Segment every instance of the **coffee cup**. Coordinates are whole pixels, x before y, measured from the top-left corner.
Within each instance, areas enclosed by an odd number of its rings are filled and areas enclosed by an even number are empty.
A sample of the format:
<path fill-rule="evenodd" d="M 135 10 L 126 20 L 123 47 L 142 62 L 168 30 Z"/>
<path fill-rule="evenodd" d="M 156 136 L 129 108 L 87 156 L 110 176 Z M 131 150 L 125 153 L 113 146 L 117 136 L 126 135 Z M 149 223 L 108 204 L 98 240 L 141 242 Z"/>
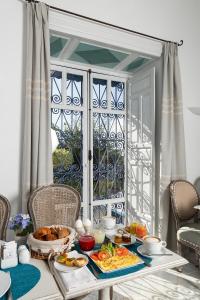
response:
<path fill-rule="evenodd" d="M 114 228 L 116 224 L 116 218 L 111 216 L 105 216 L 103 217 L 102 218 L 102 223 L 105 229 L 114 229 Z"/>
<path fill-rule="evenodd" d="M 166 247 L 166 242 L 161 240 L 159 237 L 148 235 L 143 238 L 143 245 L 145 252 L 147 252 L 149 254 L 157 254 L 161 253 L 163 247 Z"/>

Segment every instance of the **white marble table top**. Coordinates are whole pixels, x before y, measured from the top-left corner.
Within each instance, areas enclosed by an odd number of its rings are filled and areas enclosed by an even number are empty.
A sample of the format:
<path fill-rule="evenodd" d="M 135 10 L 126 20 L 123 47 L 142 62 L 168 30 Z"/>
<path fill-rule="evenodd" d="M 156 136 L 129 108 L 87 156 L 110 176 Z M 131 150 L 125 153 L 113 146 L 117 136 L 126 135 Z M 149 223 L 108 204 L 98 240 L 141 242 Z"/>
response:
<path fill-rule="evenodd" d="M 49 268 L 46 262 L 39 260 L 31 259 L 30 263 L 34 265 L 40 269 L 41 274 L 41 278 L 37 285 L 30 291 L 24 296 L 19 299 L 22 300 L 52 300 L 71 299 L 88 293 L 95 290 L 101 290 L 119 283 L 123 282 L 147 275 L 165 269 L 177 267 L 188 263 L 186 259 L 168 250 L 166 250 L 174 255 L 170 256 L 163 256 L 157 257 L 152 260 L 151 267 L 146 267 L 143 269 L 134 273 L 110 279 L 98 279 L 94 281 L 88 283 L 84 285 L 77 281 L 77 287 L 72 288 L 65 294 L 64 299 L 61 293 L 52 274 L 50 273 Z"/>
<path fill-rule="evenodd" d="M 72 299 L 72 298 L 80 296 L 92 291 L 97 290 L 101 290 L 107 287 L 109 287 L 129 280 L 133 280 L 136 278 L 145 276 L 153 273 L 157 271 L 163 270 L 180 266 L 188 263 L 188 261 L 182 257 L 174 253 L 169 250 L 166 250 L 167 253 L 171 253 L 173 255 L 169 256 L 159 256 L 153 259 L 151 265 L 151 267 L 146 267 L 136 272 L 126 275 L 109 279 L 98 279 L 94 281 L 92 281 L 86 284 L 78 282 L 76 287 L 71 288 L 64 296 L 64 299 Z"/>

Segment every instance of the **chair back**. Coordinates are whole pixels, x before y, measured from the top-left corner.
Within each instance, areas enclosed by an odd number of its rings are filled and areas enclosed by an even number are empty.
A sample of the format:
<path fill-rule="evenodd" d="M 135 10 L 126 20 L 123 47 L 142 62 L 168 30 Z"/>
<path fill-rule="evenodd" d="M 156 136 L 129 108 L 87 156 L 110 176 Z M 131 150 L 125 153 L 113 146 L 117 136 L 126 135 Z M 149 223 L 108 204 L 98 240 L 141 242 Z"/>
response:
<path fill-rule="evenodd" d="M 40 227 L 54 225 L 63 225 L 67 226 L 74 227 L 76 219 L 78 218 L 80 207 L 80 196 L 78 192 L 74 189 L 66 185 L 60 184 L 51 184 L 53 185 L 44 186 L 39 188 L 32 193 L 29 199 L 28 204 L 28 210 L 33 223 L 34 230 Z"/>
<path fill-rule="evenodd" d="M 6 240 L 6 232 L 8 224 L 10 218 L 10 214 L 11 208 L 10 204 L 7 198 L 6 198 L 2 195 L 0 195 L 0 240 Z"/>
<path fill-rule="evenodd" d="M 194 186 L 194 185 L 187 181 L 183 180 L 176 180 L 171 182 L 169 187 L 173 212 L 176 220 L 176 222 L 180 223 L 184 221 L 187 221 L 193 218 L 197 215 L 197 210 L 193 206 L 198 205 L 199 201 L 198 193 L 197 192 Z"/>

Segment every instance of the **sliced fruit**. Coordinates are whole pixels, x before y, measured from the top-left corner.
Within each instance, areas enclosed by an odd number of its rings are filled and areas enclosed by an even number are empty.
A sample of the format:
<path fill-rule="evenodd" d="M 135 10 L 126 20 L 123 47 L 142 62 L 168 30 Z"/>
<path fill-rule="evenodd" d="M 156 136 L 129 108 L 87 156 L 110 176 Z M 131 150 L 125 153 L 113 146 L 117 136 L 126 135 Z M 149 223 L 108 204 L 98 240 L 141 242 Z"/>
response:
<path fill-rule="evenodd" d="M 117 248 L 116 251 L 116 255 L 120 256 L 124 256 L 128 254 L 128 249 L 126 248 Z"/>
<path fill-rule="evenodd" d="M 103 260 L 109 258 L 110 256 L 108 252 L 106 251 L 99 251 L 98 254 L 98 258 L 99 260 Z"/>
<path fill-rule="evenodd" d="M 98 255 L 98 253 L 95 253 L 90 256 L 93 260 L 97 261 L 95 260 L 99 260 Z"/>

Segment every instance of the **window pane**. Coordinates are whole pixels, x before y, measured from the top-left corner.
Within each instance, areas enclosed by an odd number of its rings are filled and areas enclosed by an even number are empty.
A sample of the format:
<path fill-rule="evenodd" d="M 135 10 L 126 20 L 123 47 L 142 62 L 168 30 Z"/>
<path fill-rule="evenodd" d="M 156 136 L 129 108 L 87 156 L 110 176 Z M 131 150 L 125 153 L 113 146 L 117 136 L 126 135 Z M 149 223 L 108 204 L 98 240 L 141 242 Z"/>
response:
<path fill-rule="evenodd" d="M 56 109 L 52 109 L 52 130 L 56 133 L 57 139 L 57 146 L 54 142 L 53 148 L 55 149 L 53 153 L 53 163 L 54 183 L 60 183 L 69 185 L 73 187 L 82 193 L 82 180 L 83 176 L 82 159 L 82 112 L 74 111 L 70 110 Z"/>
<path fill-rule="evenodd" d="M 81 106 L 83 103 L 83 76 L 75 74 L 69 74 L 68 72 L 67 77 L 67 83 L 66 81 L 67 87 L 66 86 L 67 91 L 67 95 L 66 104 L 68 105 Z"/>
<path fill-rule="evenodd" d="M 125 104 L 125 97 L 124 84 L 123 82 L 113 81 L 111 83 L 111 96 L 112 94 L 111 101 L 111 108 L 114 110 L 124 110 Z"/>
<path fill-rule="evenodd" d="M 61 88 L 62 76 L 62 72 L 58 71 L 51 71 L 51 102 L 54 104 L 61 104 L 62 102 L 62 95 Z"/>
<path fill-rule="evenodd" d="M 106 109 L 107 107 L 107 80 L 100 79 L 94 78 L 93 79 L 92 94 L 93 108 L 99 108 Z"/>
<path fill-rule="evenodd" d="M 111 205 L 111 212 L 112 216 L 116 218 L 116 223 L 119 224 L 124 224 L 125 222 L 125 203 L 123 202 L 119 203 L 115 203 Z"/>
<path fill-rule="evenodd" d="M 107 215 L 107 205 L 96 205 L 98 206 L 94 206 L 93 209 L 93 220 L 94 224 L 99 224 L 99 220 L 100 221 L 102 217 Z"/>
<path fill-rule="evenodd" d="M 93 194 L 94 200 L 117 198 L 124 196 L 124 161 L 125 139 L 124 127 L 125 125 L 125 116 L 123 115 L 108 114 L 94 113 L 93 116 Z"/>

